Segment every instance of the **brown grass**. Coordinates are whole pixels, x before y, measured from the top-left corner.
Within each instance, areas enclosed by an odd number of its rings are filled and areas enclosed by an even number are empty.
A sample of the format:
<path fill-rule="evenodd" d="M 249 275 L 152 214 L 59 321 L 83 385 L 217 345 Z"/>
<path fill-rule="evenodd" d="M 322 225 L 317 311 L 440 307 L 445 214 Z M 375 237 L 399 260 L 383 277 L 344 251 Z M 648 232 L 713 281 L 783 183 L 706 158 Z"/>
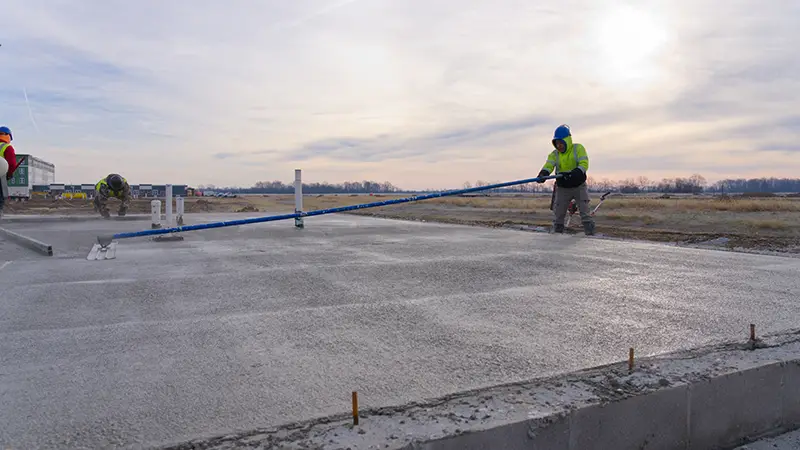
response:
<path fill-rule="evenodd" d="M 440 198 L 425 201 L 433 204 L 446 205 L 462 207 L 485 208 L 512 209 L 519 209 L 528 210 L 542 208 L 543 206 L 549 208 L 550 199 L 540 198 L 533 199 L 517 198 L 490 197 L 453 197 L 449 198 Z"/>
<path fill-rule="evenodd" d="M 698 198 L 674 198 L 670 199 L 650 198 L 618 198 L 611 197 L 603 203 L 602 210 L 617 210 L 638 209 L 650 211 L 720 211 L 743 212 L 800 212 L 800 201 L 792 198 L 770 198 L 758 199 L 729 197 L 724 199 L 704 197 Z M 426 201 L 431 203 L 465 207 L 531 210 L 545 207 L 549 208 L 550 198 L 464 197 L 442 198 Z M 595 205 L 599 202 L 595 195 L 591 204 Z"/>
<path fill-rule="evenodd" d="M 743 219 L 736 222 L 739 223 L 738 224 L 745 227 L 753 229 L 770 230 L 785 230 L 790 228 L 791 226 L 788 222 L 778 219 Z"/>
<path fill-rule="evenodd" d="M 625 214 L 613 212 L 605 214 L 605 217 L 609 219 L 624 222 L 641 222 L 645 224 L 650 225 L 658 223 L 663 220 L 648 214 Z"/>

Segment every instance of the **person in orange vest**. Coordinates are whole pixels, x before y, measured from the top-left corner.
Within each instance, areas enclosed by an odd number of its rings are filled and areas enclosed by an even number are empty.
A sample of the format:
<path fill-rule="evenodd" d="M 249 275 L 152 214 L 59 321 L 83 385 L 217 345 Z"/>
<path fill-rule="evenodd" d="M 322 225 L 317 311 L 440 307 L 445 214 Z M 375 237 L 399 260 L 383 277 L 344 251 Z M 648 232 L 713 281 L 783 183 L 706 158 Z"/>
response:
<path fill-rule="evenodd" d="M 5 126 L 0 126 L 0 159 L 4 161 L 0 165 L 0 169 L 5 169 L 0 171 L 0 192 L 0 218 L 2 215 L 6 199 L 9 195 L 7 184 L 7 180 L 10 180 L 18 167 L 15 150 L 11 143 L 13 139 L 12 133 L 9 127 Z"/>

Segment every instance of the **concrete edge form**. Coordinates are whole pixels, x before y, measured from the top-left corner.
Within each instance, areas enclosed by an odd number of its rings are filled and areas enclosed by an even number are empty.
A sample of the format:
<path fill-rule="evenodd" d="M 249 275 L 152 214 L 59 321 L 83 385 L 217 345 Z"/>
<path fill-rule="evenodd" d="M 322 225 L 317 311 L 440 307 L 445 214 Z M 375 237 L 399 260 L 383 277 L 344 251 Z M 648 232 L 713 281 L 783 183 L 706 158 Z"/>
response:
<path fill-rule="evenodd" d="M 273 427 L 161 446 L 172 450 L 260 448 L 267 449 L 328 449 L 463 450 L 514 449 L 571 450 L 591 448 L 638 449 L 731 449 L 756 439 L 800 428 L 800 330 L 793 330 L 751 340 L 747 339 L 637 359 L 631 372 L 626 361 L 555 376 L 462 392 L 427 401 L 398 406 L 360 410 L 357 426 L 351 413 Z M 348 408 L 350 392 L 342 392 L 342 409 Z"/>
<path fill-rule="evenodd" d="M 9 230 L 4 228 L 0 227 L 0 235 L 20 245 L 38 252 L 46 256 L 53 256 L 52 246 L 37 240 Z"/>

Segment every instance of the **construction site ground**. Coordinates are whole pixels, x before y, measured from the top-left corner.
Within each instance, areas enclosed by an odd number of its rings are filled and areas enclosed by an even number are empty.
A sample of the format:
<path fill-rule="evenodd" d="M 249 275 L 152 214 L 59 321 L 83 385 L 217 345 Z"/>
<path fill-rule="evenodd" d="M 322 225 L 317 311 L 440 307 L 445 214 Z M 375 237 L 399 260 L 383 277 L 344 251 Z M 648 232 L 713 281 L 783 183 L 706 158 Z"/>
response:
<path fill-rule="evenodd" d="M 609 237 L 679 244 L 709 244 L 716 247 L 731 250 L 777 252 L 800 256 L 800 195 L 776 196 L 761 193 L 761 196 L 738 195 L 730 196 L 714 196 L 670 195 L 663 199 L 658 195 L 639 195 L 611 196 L 599 208 L 596 216 L 597 232 Z M 478 193 L 468 197 L 448 197 L 347 212 L 353 214 L 407 220 L 458 224 L 500 228 L 534 229 L 551 226 L 550 194 L 521 194 L 485 195 Z M 241 195 L 237 198 L 191 197 L 186 199 L 186 212 L 236 212 L 248 214 L 270 211 L 289 213 L 294 211 L 294 195 Z M 91 202 L 86 200 L 56 200 L 39 199 L 28 202 L 10 204 L 10 212 L 22 214 L 92 214 Z M 304 196 L 305 211 L 400 198 L 408 195 L 317 194 Z M 145 214 L 150 212 L 150 199 L 133 200 L 131 212 Z M 576 213 L 569 222 L 568 233 L 582 233 L 580 218 Z M 598 204 L 599 194 L 592 194 L 592 208 Z"/>
<path fill-rule="evenodd" d="M 56 216 L 80 215 L 63 207 L 47 217 L 20 216 L 20 207 L 1 226 L 53 245 L 53 257 L 42 256 L 0 239 L 0 393 L 0 447 L 5 448 L 92 448 L 158 446 L 345 413 L 351 408 L 351 391 L 358 391 L 361 408 L 397 405 L 466 390 L 563 373 L 625 359 L 631 346 L 642 356 L 746 336 L 752 322 L 761 334 L 795 328 L 800 318 L 796 302 L 800 284 L 800 258 L 708 250 L 598 238 L 336 214 L 305 219 L 304 230 L 284 221 L 184 233 L 182 242 L 156 242 L 146 237 L 120 240 L 115 260 L 86 261 L 97 234 L 149 229 L 149 216 L 124 220 L 59 220 Z M 187 201 L 187 225 L 256 215 L 215 212 L 216 202 Z M 149 202 L 136 201 L 132 213 L 149 211 Z M 220 204 L 251 206 L 246 199 L 233 199 Z M 196 213 L 205 203 L 212 212 Z"/>

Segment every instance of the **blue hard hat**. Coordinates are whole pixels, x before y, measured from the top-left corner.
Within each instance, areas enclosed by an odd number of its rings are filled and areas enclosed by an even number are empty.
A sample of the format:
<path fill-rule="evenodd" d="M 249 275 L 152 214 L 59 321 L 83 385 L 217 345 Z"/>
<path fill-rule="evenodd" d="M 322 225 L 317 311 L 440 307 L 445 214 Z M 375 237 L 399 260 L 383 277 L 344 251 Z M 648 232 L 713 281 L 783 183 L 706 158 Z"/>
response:
<path fill-rule="evenodd" d="M 560 139 L 564 139 L 567 137 L 571 136 L 571 132 L 569 126 L 565 124 L 563 124 L 558 127 L 555 130 L 553 139 L 556 140 Z"/>
<path fill-rule="evenodd" d="M 12 140 L 13 140 L 13 136 L 11 131 L 10 128 L 6 127 L 7 126 L 3 126 L 1 127 L 0 128 L 0 133 L 10 134 L 9 135 L 11 139 Z"/>

